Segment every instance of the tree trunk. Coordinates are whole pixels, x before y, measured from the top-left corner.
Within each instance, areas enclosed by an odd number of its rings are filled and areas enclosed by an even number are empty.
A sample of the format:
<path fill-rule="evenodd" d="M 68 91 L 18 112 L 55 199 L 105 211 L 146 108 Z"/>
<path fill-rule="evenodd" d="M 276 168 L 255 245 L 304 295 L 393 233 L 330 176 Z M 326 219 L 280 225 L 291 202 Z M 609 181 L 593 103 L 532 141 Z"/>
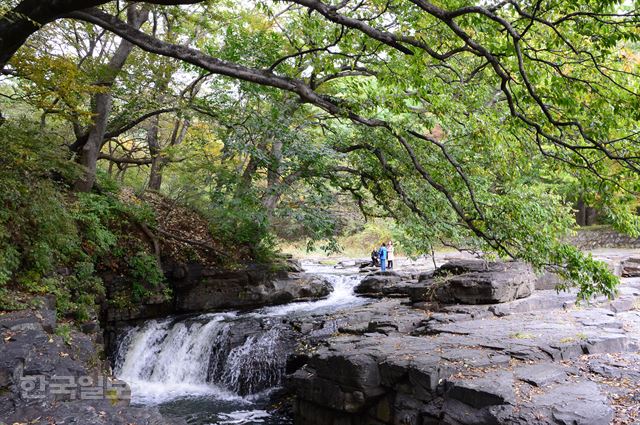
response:
<path fill-rule="evenodd" d="M 263 205 L 267 211 L 267 215 L 269 218 L 273 217 L 276 207 L 281 196 L 281 185 L 282 181 L 281 177 L 282 169 L 282 156 L 283 142 L 276 138 L 272 143 L 270 157 L 270 166 L 267 172 L 267 188 L 266 195 L 263 200 Z"/>
<path fill-rule="evenodd" d="M 588 206 L 586 207 L 585 216 L 585 225 L 587 226 L 591 226 L 596 224 L 597 220 L 597 210 L 593 207 Z"/>
<path fill-rule="evenodd" d="M 586 207 L 582 197 L 580 197 L 577 203 L 576 208 L 577 209 L 576 216 L 576 221 L 577 225 L 581 226 L 585 226 L 586 224 Z"/>
<path fill-rule="evenodd" d="M 98 156 L 100 152 L 112 103 L 112 98 L 110 93 L 101 93 L 94 96 L 93 106 L 94 116 L 94 122 L 89 134 L 87 141 L 80 151 L 79 163 L 84 167 L 83 175 L 74 183 L 74 190 L 78 192 L 90 192 L 95 182 Z"/>
<path fill-rule="evenodd" d="M 74 184 L 74 190 L 81 192 L 90 192 L 96 180 L 97 161 L 104 142 L 108 120 L 111 112 L 112 102 L 111 89 L 119 72 L 123 67 L 134 46 L 130 41 L 122 40 L 107 67 L 108 71 L 106 76 L 98 84 L 107 88 L 106 92 L 94 95 L 92 103 L 93 122 L 88 134 L 87 142 L 80 148 L 78 161 L 84 168 L 83 176 Z M 139 29 L 148 17 L 148 9 L 137 9 L 131 6 L 128 11 L 128 21 L 131 26 Z"/>
<path fill-rule="evenodd" d="M 161 155 L 161 146 L 158 138 L 159 120 L 158 116 L 153 120 L 154 124 L 152 124 L 155 128 L 151 134 L 152 140 L 148 138 L 151 136 L 147 132 L 147 140 L 149 147 L 150 154 L 152 158 L 148 188 L 152 190 L 158 191 L 161 189 L 164 167 L 168 164 L 168 160 Z M 170 141 L 170 146 L 177 146 L 181 144 L 185 137 L 191 122 L 187 118 L 183 121 L 178 119 L 175 124 Z"/>
<path fill-rule="evenodd" d="M 162 165 L 163 159 L 161 155 L 161 148 L 159 140 L 159 116 L 155 116 L 150 120 L 146 139 L 151 157 L 152 162 L 151 164 L 148 188 L 152 190 L 159 191 L 162 183 Z"/>

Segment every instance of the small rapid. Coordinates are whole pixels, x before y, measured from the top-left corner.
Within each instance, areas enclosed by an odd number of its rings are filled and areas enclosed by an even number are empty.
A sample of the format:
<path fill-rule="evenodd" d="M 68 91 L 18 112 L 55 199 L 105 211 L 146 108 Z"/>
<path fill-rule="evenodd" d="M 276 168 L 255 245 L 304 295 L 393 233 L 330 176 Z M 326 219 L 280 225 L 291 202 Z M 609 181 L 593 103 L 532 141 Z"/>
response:
<path fill-rule="evenodd" d="M 286 323 L 294 319 L 304 320 L 306 316 L 321 315 L 368 302 L 355 296 L 353 289 L 362 278 L 356 273 L 338 272 L 328 266 L 306 265 L 307 272 L 321 275 L 332 283 L 334 289 L 327 298 L 316 301 L 294 303 L 264 308 L 245 313 L 233 312 L 206 314 L 192 317 L 151 320 L 130 329 L 120 337 L 114 362 L 115 375 L 129 384 L 132 391 L 132 403 L 140 405 L 159 405 L 163 411 L 188 418 L 188 424 L 285 424 L 274 419 L 266 411 L 269 394 L 282 384 L 287 358 L 295 349 L 296 337 Z"/>

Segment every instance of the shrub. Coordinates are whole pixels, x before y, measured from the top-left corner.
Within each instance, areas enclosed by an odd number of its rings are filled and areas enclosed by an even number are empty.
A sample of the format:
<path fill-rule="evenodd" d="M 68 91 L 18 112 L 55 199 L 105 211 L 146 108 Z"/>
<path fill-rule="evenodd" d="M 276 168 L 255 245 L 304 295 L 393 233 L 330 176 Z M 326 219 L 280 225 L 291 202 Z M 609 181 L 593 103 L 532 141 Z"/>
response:
<path fill-rule="evenodd" d="M 13 309 L 27 307 L 21 300 L 28 294 L 52 294 L 57 297 L 58 316 L 83 321 L 93 318 L 96 302 L 104 296 L 105 290 L 98 271 L 116 269 L 132 281 L 131 294 L 135 302 L 151 294 L 150 289 L 166 295 L 163 275 L 154 257 L 146 252 L 145 242 L 130 233 L 136 222 L 152 224 L 155 220 L 152 208 L 134 198 L 131 202 L 123 202 L 120 198 L 121 193 L 111 181 L 99 182 L 101 193 L 72 194 L 68 184 L 80 175 L 78 166 L 68 157 L 67 150 L 49 134 L 44 134 L 26 121 L 21 123 L 6 123 L 0 127 L 0 138 L 4 151 L 0 161 L 0 309 Z"/>

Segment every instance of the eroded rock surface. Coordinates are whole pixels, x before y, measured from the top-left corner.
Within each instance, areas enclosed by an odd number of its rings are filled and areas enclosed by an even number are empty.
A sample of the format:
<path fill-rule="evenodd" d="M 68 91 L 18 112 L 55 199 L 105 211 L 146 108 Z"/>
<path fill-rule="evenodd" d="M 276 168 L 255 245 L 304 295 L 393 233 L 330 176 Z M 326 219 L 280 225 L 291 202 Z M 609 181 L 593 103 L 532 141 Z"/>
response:
<path fill-rule="evenodd" d="M 242 308 L 281 304 L 293 301 L 315 299 L 327 296 L 332 290 L 331 284 L 323 278 L 303 273 L 284 273 L 274 276 L 262 270 L 252 270 L 233 272 L 222 272 L 215 270 L 193 270 L 183 278 L 174 280 L 176 296 L 175 307 L 177 312 L 199 312 L 217 310 Z"/>
<path fill-rule="evenodd" d="M 426 303 L 410 305 L 401 299 L 386 299 L 320 320 L 311 333 L 321 334 L 327 328 L 323 341 L 290 377 L 290 387 L 297 396 L 295 408 L 297 425 L 388 425 L 557 424 L 587 425 L 637 423 L 640 412 L 640 305 L 640 290 L 635 280 L 624 280 L 618 301 L 600 300 L 593 306 L 575 306 L 575 293 L 558 293 L 554 290 L 535 291 L 530 297 L 504 303 L 469 305 L 458 304 L 442 306 Z M 536 277 L 516 264 L 507 274 L 515 279 L 516 269 L 526 276 L 526 285 L 534 285 Z M 376 290 L 398 285 L 375 278 L 365 285 Z M 414 288 L 433 278 L 431 274 L 414 283 Z M 482 269 L 468 273 L 486 273 Z"/>

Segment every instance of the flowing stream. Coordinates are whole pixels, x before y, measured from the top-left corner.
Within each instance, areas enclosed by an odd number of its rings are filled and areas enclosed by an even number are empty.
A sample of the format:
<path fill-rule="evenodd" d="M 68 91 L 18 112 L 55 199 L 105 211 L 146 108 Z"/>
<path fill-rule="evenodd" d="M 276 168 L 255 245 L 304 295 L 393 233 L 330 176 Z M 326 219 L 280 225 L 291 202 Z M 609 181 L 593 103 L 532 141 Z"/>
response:
<path fill-rule="evenodd" d="M 230 312 L 207 314 L 185 318 L 169 318 L 161 320 L 151 320 L 126 332 L 119 340 L 114 369 L 116 376 L 130 384 L 132 391 L 132 403 L 136 405 L 158 405 L 163 413 L 183 417 L 192 425 L 243 424 L 284 425 L 285 420 L 267 412 L 271 394 L 278 389 L 284 376 L 287 357 L 293 350 L 296 341 L 288 321 L 331 312 L 365 303 L 364 299 L 355 296 L 353 290 L 362 277 L 355 273 L 339 272 L 328 266 L 306 265 L 306 272 L 324 275 L 333 285 L 334 289 L 328 297 L 322 300 L 296 303 L 264 308 L 246 313 Z"/>

